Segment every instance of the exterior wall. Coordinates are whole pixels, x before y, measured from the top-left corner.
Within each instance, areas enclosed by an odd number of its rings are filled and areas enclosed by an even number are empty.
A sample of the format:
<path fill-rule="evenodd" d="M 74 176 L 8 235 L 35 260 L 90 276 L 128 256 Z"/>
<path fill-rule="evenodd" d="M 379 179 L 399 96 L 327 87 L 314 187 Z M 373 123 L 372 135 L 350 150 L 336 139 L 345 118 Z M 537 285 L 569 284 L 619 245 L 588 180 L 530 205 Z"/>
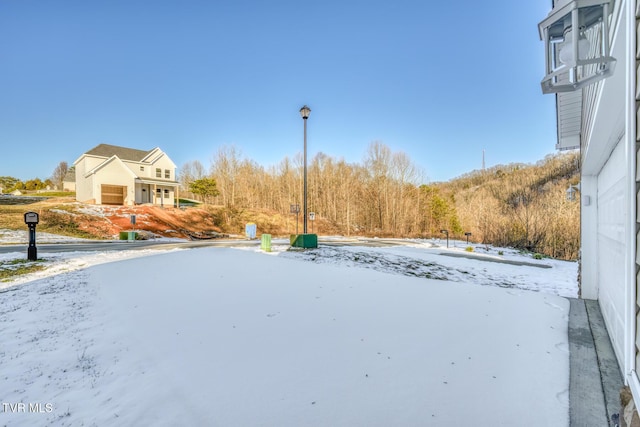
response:
<path fill-rule="evenodd" d="M 616 69 L 612 76 L 584 90 L 583 94 L 582 141 L 582 196 L 591 195 L 591 206 L 582 206 L 581 216 L 582 260 L 582 296 L 586 298 L 598 298 L 605 321 L 625 382 L 630 385 L 636 401 L 640 401 L 640 383 L 637 376 L 640 342 L 637 332 L 638 319 L 637 254 L 636 234 L 640 220 L 637 216 L 637 167 L 636 163 L 637 147 L 637 101 L 640 97 L 637 91 L 636 77 L 637 61 L 636 40 L 638 36 L 637 21 L 637 0 L 616 0 L 611 22 L 612 56 L 617 59 Z"/>
<path fill-rule="evenodd" d="M 164 154 L 163 154 L 149 166 L 151 175 L 150 176 L 151 178 L 172 181 L 176 181 L 176 165 Z M 159 178 L 156 175 L 156 168 L 161 168 L 161 177 Z M 165 178 L 165 171 L 169 171 L 169 178 Z"/>
<path fill-rule="evenodd" d="M 598 274 L 598 263 L 592 261 L 597 259 L 597 235 L 592 231 L 597 229 L 598 214 L 597 191 L 597 176 L 583 175 L 581 181 L 581 219 L 580 223 L 581 231 L 581 290 L 580 297 L 586 299 L 597 300 L 599 295 Z"/>
<path fill-rule="evenodd" d="M 149 177 L 149 165 L 142 163 L 138 162 L 134 162 L 123 160 L 123 164 L 132 172 L 132 174 L 141 178 Z"/>
<path fill-rule="evenodd" d="M 90 202 L 95 203 L 95 199 L 94 195 L 92 191 L 93 185 L 93 175 L 88 176 L 90 177 L 85 177 L 86 172 L 91 169 L 87 169 L 87 159 L 86 157 L 74 166 L 76 166 L 76 200 L 83 202 Z"/>
<path fill-rule="evenodd" d="M 85 156 L 83 160 L 85 166 L 85 172 L 87 172 L 97 167 L 105 161 L 105 159 L 100 157 L 90 156 Z"/>
<path fill-rule="evenodd" d="M 629 200 L 628 179 L 631 172 L 628 167 L 626 152 L 627 139 L 626 120 L 628 81 L 626 69 L 628 62 L 628 45 L 626 23 L 628 3 L 617 0 L 611 19 L 611 55 L 617 59 L 615 73 L 610 77 L 583 89 L 582 126 L 582 168 L 581 195 L 583 199 L 581 211 L 582 298 L 598 299 L 619 364 L 624 374 L 628 374 L 632 368 L 627 357 L 629 345 L 629 331 L 635 328 L 628 316 L 630 305 L 629 291 L 630 285 L 626 272 L 626 265 L 629 254 L 633 249 L 629 244 L 627 236 L 627 224 L 632 207 Z M 585 207 L 584 196 L 590 197 L 591 203 Z"/>
<path fill-rule="evenodd" d="M 123 165 L 121 161 L 112 161 L 95 173 L 92 190 L 97 204 L 101 204 L 101 186 L 104 184 L 126 186 L 127 188 L 127 192 L 124 201 L 125 205 L 133 205 L 135 201 L 135 193 L 134 178 L 130 170 Z"/>

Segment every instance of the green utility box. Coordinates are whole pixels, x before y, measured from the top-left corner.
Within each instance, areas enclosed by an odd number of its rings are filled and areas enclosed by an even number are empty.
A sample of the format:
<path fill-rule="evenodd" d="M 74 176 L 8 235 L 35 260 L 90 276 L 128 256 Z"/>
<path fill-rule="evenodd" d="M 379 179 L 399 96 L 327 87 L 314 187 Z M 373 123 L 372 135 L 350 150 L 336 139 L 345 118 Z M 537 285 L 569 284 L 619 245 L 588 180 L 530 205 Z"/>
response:
<path fill-rule="evenodd" d="M 261 237 L 261 249 L 265 251 L 266 252 L 271 252 L 271 234 L 262 234 Z"/>
<path fill-rule="evenodd" d="M 290 243 L 292 247 L 303 248 L 318 248 L 318 241 L 317 234 L 294 234 L 290 236 Z"/>
<path fill-rule="evenodd" d="M 130 232 L 125 231 L 121 231 L 120 233 L 119 231 L 119 240 L 128 240 L 130 241 L 135 240 L 137 239 L 138 233 L 129 231 Z"/>

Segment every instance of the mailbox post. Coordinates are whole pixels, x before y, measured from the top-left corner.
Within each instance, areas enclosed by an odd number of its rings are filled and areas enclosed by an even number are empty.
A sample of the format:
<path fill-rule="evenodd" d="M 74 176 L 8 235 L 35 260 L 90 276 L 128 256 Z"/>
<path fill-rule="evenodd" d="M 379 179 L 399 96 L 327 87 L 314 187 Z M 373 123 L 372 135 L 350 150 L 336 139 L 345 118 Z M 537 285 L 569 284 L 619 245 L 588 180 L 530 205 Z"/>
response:
<path fill-rule="evenodd" d="M 445 229 L 442 229 L 441 232 L 442 233 L 446 235 L 447 243 L 447 249 L 449 246 L 449 231 Z"/>
<path fill-rule="evenodd" d="M 467 246 L 469 243 L 469 237 L 473 234 L 470 232 L 466 232 L 463 234 L 465 234 L 467 242 Z"/>
<path fill-rule="evenodd" d="M 29 229 L 29 244 L 27 253 L 29 261 L 37 261 L 36 233 L 36 226 L 39 221 L 39 217 L 38 213 L 34 212 L 26 212 L 24 215 L 24 220 Z"/>

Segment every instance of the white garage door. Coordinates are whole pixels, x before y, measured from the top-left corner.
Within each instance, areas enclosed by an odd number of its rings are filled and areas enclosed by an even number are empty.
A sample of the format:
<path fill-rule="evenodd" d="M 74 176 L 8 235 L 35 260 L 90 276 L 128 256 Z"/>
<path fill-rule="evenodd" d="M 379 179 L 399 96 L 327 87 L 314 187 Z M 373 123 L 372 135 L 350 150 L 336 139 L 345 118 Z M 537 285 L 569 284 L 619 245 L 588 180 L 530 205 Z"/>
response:
<path fill-rule="evenodd" d="M 598 191 L 597 196 L 598 218 L 597 249 L 599 296 L 600 303 L 614 348 L 620 361 L 624 360 L 625 266 L 625 224 L 629 209 L 625 202 L 625 171 L 624 142 L 619 142 L 598 177 Z"/>

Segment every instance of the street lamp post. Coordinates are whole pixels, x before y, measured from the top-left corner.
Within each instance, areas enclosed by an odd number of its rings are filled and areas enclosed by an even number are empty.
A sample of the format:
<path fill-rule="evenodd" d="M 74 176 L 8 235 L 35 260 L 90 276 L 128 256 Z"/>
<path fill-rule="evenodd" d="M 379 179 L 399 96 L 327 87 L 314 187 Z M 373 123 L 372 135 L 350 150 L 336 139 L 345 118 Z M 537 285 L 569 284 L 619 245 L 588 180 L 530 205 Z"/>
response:
<path fill-rule="evenodd" d="M 303 203 L 303 234 L 307 234 L 307 120 L 311 111 L 308 106 L 304 105 L 300 110 L 300 113 L 303 119 L 304 123 L 304 170 Z"/>

